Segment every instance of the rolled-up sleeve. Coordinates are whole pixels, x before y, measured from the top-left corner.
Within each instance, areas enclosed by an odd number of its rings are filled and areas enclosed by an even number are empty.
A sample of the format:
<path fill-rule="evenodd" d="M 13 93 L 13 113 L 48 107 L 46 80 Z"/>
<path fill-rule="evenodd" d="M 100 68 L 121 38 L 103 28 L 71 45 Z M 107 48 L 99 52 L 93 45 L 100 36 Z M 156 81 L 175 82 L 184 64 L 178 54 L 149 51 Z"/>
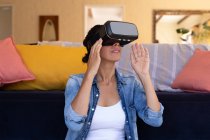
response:
<path fill-rule="evenodd" d="M 147 109 L 145 110 L 145 114 L 143 118 L 144 122 L 152 126 L 157 127 L 161 126 L 163 122 L 163 116 L 162 118 L 164 108 L 162 104 L 160 102 L 160 111 L 154 111 L 149 108 L 150 107 L 146 107 Z"/>
<path fill-rule="evenodd" d="M 86 116 L 83 116 L 79 114 L 74 111 L 71 105 L 69 106 L 69 110 L 67 114 L 66 115 L 65 114 L 66 118 L 65 117 L 66 121 L 72 121 L 78 123 L 84 123 L 84 122 L 86 118 Z"/>
<path fill-rule="evenodd" d="M 79 90 L 80 86 L 78 81 L 76 81 L 78 80 L 71 77 L 68 81 L 66 85 L 65 94 L 65 101 L 64 114 L 66 126 L 70 129 L 75 131 L 79 131 L 82 127 L 85 121 L 86 117 L 86 116 L 81 115 L 74 111 L 71 105 L 72 102 L 76 95 Z"/>
<path fill-rule="evenodd" d="M 137 80 L 135 84 L 134 97 L 134 102 L 138 115 L 143 121 L 149 125 L 156 127 L 158 127 L 162 125 L 163 121 L 163 114 L 164 108 L 162 104 L 160 102 L 160 110 L 158 111 L 154 111 L 147 106 L 146 96 L 138 81 Z"/>
<path fill-rule="evenodd" d="M 162 117 L 163 112 L 164 108 L 162 104 L 160 102 L 160 111 L 156 111 L 158 112 L 154 111 L 148 107 L 148 117 L 152 117 L 150 118 L 155 117 L 157 118 Z"/>

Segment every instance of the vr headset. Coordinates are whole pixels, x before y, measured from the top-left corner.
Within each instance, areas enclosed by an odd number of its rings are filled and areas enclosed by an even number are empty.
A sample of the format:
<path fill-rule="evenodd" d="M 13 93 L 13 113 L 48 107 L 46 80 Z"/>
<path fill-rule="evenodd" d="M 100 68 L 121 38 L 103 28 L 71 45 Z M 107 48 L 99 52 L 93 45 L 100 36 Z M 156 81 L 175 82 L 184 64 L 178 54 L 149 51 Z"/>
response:
<path fill-rule="evenodd" d="M 103 42 L 102 41 L 102 46 L 108 46 L 112 45 L 116 43 L 119 43 L 122 48 L 124 45 L 128 44 L 133 41 L 137 39 L 138 39 L 138 31 L 136 25 L 132 23 L 127 22 L 115 21 L 107 21 L 99 31 L 94 37 L 90 39 L 89 43 L 91 46 L 100 38 L 102 38 Z"/>

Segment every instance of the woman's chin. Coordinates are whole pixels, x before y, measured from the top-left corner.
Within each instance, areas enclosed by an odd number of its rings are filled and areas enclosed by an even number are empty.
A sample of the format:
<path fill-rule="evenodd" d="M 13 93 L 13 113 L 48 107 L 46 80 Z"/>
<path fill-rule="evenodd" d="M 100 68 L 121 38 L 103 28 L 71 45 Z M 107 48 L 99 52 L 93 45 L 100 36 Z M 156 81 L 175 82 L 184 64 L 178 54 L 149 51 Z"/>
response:
<path fill-rule="evenodd" d="M 117 62 L 121 59 L 119 58 L 114 58 L 110 61 Z"/>

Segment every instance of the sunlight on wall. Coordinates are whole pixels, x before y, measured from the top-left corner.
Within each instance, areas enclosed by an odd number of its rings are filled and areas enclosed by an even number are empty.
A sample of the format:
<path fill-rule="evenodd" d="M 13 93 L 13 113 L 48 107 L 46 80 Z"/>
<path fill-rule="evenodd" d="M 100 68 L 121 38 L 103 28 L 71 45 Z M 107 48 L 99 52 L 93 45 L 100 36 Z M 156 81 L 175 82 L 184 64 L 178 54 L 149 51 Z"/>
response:
<path fill-rule="evenodd" d="M 104 24 L 107 20 L 111 20 L 122 21 L 123 19 L 123 7 L 121 6 L 110 6 L 88 5 L 89 6 L 85 6 L 85 22 L 84 26 L 85 31 L 84 32 L 84 36 L 86 35 L 90 28 L 97 24 Z"/>

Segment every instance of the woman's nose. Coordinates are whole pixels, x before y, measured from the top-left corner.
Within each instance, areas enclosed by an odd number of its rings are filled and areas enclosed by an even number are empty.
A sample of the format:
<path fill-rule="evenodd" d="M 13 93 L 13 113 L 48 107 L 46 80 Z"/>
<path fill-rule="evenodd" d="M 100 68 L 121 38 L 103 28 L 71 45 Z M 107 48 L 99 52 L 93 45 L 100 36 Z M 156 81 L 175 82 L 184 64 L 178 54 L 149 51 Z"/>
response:
<path fill-rule="evenodd" d="M 114 42 L 113 47 L 115 47 L 119 46 L 120 48 L 120 43 L 115 43 Z"/>

